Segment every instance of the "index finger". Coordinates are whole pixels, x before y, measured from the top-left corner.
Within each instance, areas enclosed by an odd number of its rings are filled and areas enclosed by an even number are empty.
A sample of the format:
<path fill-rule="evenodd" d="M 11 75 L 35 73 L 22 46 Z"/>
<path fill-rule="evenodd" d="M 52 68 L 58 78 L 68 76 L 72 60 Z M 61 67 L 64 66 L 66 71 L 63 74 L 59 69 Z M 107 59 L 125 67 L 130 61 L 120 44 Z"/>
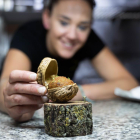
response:
<path fill-rule="evenodd" d="M 15 70 L 11 72 L 9 79 L 9 83 L 20 82 L 32 82 L 36 81 L 37 75 L 36 73 L 28 71 L 19 70 Z"/>

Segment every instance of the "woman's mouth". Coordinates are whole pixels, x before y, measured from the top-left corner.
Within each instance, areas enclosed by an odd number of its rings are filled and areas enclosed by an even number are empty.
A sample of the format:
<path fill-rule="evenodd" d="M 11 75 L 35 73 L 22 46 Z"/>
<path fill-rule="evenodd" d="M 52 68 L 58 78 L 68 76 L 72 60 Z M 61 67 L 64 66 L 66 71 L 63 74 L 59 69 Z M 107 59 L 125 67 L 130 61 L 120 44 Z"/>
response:
<path fill-rule="evenodd" d="M 72 43 L 66 42 L 62 42 L 62 46 L 66 49 L 70 50 L 74 48 L 75 45 Z"/>

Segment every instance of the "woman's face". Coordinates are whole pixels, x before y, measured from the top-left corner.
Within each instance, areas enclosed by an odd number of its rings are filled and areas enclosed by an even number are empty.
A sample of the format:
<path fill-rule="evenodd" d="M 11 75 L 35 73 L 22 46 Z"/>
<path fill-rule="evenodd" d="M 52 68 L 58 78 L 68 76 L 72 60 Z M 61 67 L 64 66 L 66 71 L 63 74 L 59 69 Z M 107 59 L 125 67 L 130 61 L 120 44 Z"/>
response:
<path fill-rule="evenodd" d="M 88 3 L 86 1 L 80 0 L 60 0 L 53 8 L 53 9 L 48 19 L 49 28 L 48 29 L 47 42 L 48 48 L 51 53 L 56 56 L 59 56 L 65 59 L 69 59 L 70 58 L 83 46 L 86 41 L 89 34 L 91 28 L 92 10 Z"/>

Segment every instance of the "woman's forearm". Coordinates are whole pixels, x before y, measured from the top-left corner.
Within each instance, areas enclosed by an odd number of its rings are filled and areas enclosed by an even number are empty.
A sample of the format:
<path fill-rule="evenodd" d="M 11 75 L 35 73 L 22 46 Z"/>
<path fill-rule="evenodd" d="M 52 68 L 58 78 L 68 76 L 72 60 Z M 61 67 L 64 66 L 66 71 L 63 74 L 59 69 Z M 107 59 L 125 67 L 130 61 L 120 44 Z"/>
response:
<path fill-rule="evenodd" d="M 82 85 L 84 91 L 86 96 L 90 99 L 93 100 L 101 100 L 108 99 L 117 98 L 117 96 L 115 96 L 114 91 L 116 87 L 118 87 L 125 90 L 129 90 L 137 86 L 138 86 L 138 82 L 135 79 L 131 78 L 122 78 L 120 79 L 108 81 L 101 83 L 94 84 Z"/>

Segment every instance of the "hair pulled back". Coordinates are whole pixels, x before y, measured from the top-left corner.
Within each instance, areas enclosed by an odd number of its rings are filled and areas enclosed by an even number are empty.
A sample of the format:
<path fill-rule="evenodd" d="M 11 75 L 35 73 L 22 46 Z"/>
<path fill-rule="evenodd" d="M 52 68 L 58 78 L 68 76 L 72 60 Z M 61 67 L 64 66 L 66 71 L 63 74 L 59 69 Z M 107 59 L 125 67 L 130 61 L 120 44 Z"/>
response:
<path fill-rule="evenodd" d="M 51 12 L 55 4 L 56 4 L 61 0 L 47 0 L 47 3 L 46 8 Z M 96 5 L 94 0 L 83 0 L 86 1 L 88 3 L 92 10 L 93 10 L 93 9 L 95 6 Z"/>

